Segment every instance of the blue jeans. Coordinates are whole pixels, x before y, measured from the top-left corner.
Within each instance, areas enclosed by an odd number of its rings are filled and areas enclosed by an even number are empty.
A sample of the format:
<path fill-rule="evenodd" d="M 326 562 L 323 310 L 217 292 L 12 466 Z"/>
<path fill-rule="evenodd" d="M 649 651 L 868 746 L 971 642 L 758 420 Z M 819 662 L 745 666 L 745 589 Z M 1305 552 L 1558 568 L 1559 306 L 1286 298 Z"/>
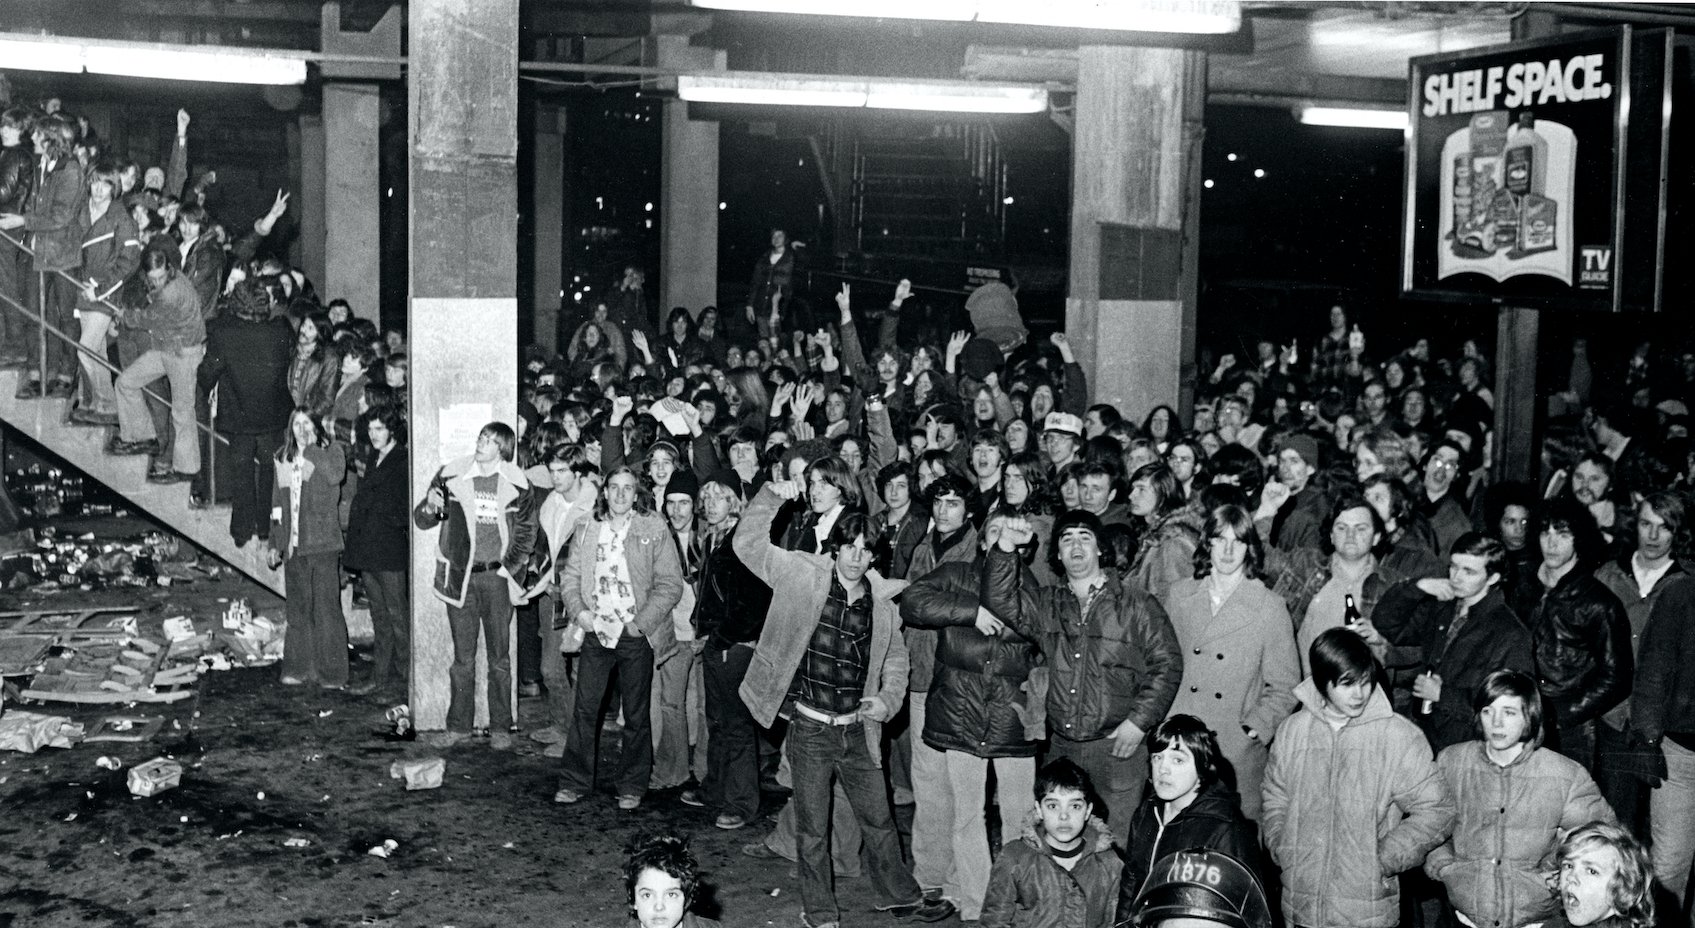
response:
<path fill-rule="evenodd" d="M 490 731 L 506 732 L 513 723 L 511 676 L 510 631 L 514 615 L 505 578 L 495 569 L 470 574 L 464 607 L 447 606 L 447 613 L 454 646 L 454 659 L 450 669 L 450 704 L 446 724 L 449 731 L 467 732 L 471 729 L 474 716 L 475 659 L 479 628 L 483 636 L 487 659 L 487 697 Z"/>
<path fill-rule="evenodd" d="M 793 772 L 799 866 L 804 914 L 814 924 L 841 920 L 833 889 L 831 858 L 827 838 L 833 781 L 839 780 L 863 831 L 870 880 L 879 906 L 915 904 L 922 900 L 922 891 L 904 862 L 882 771 L 869 753 L 863 724 L 857 722 L 843 726 L 829 726 L 797 714 L 789 726 L 787 749 Z"/>
<path fill-rule="evenodd" d="M 136 359 L 120 373 L 115 383 L 120 425 L 120 438 L 126 442 L 139 442 L 159 438 L 142 389 L 163 374 L 171 386 L 172 468 L 182 474 L 197 474 L 200 469 L 200 450 L 197 435 L 195 399 L 197 371 L 205 352 L 204 344 L 187 347 L 149 350 Z"/>
<path fill-rule="evenodd" d="M 622 636 L 614 649 L 606 649 L 593 634 L 587 636 L 578 659 L 573 717 L 561 763 L 560 787 L 583 795 L 594 788 L 600 708 L 613 672 L 616 668 L 624 724 L 619 762 L 615 777 L 616 795 L 642 798 L 648 789 L 654 758 L 652 741 L 649 697 L 654 673 L 654 651 L 643 636 Z"/>

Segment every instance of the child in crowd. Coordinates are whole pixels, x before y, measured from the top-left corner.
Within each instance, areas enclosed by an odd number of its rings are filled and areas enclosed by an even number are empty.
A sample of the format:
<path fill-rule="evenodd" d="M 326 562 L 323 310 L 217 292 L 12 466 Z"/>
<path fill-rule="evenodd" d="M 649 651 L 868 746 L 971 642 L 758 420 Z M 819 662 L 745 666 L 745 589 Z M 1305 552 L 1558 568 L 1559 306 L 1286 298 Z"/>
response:
<path fill-rule="evenodd" d="M 1615 825 L 1596 822 L 1575 829 L 1558 848 L 1556 900 L 1562 910 L 1543 924 L 1541 928 L 1647 928 L 1655 923 L 1652 890 L 1652 866 L 1647 850 L 1625 830 Z"/>
<path fill-rule="evenodd" d="M 720 923 L 699 916 L 690 911 L 695 902 L 699 879 L 698 864 L 685 839 L 670 835 L 642 836 L 628 849 L 629 856 L 624 868 L 626 886 L 632 911 L 641 928 L 716 928 Z"/>
<path fill-rule="evenodd" d="M 1045 765 L 1037 774 L 1034 792 L 1039 807 L 1020 839 L 1006 842 L 993 868 L 981 915 L 982 928 L 1107 928 L 1112 925 L 1122 863 L 1104 822 L 1093 816 L 1093 787 L 1087 774 L 1071 760 L 1062 758 Z"/>

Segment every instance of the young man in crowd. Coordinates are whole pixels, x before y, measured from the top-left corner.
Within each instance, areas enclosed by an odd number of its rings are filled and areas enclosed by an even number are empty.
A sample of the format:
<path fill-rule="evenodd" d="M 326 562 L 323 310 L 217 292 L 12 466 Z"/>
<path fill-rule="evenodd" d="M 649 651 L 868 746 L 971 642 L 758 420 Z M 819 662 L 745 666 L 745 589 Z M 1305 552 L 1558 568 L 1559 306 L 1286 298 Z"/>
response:
<path fill-rule="evenodd" d="M 1065 582 L 1042 588 L 1020 561 L 1018 551 L 1033 540 L 1032 524 L 1022 516 L 1008 519 L 995 548 L 989 552 L 983 579 L 983 605 L 1007 624 L 1037 643 L 1047 657 L 1050 675 L 1047 704 L 1050 758 L 1072 758 L 1098 786 L 1113 836 L 1123 844 L 1148 774 L 1148 753 L 1143 739 L 1170 709 L 1182 674 L 1183 659 L 1164 609 L 1151 596 L 1123 582 L 1104 565 L 1102 525 L 1091 513 L 1073 509 L 1055 519 L 1052 543 Z"/>
<path fill-rule="evenodd" d="M 1532 674 L 1534 667 L 1530 634 L 1505 601 L 1499 587 L 1505 565 L 1505 549 L 1496 538 L 1470 532 L 1454 543 L 1447 577 L 1404 582 L 1390 589 L 1376 606 L 1366 636 L 1375 645 L 1379 634 L 1388 643 L 1389 663 L 1396 676 L 1398 704 L 1417 721 L 1437 751 L 1473 739 L 1475 728 L 1474 698 L 1488 675 L 1503 668 Z"/>
<path fill-rule="evenodd" d="M 784 748 L 793 771 L 796 827 L 805 927 L 839 926 L 841 918 L 831 878 L 831 858 L 827 835 L 832 787 L 839 780 L 864 836 L 868 867 L 879 910 L 928 922 L 939 921 L 955 913 L 953 904 L 926 898 L 903 860 L 881 773 L 881 728 L 904 701 L 909 662 L 894 600 L 905 583 L 885 580 L 870 569 L 875 544 L 865 515 L 854 511 L 834 521 L 818 553 L 784 550 L 770 542 L 771 524 L 782 500 L 798 499 L 803 489 L 793 480 L 767 484 L 749 506 L 732 542 L 744 564 L 773 588 L 772 606 L 739 693 L 758 722 L 769 728 L 781 715 L 790 721 Z"/>

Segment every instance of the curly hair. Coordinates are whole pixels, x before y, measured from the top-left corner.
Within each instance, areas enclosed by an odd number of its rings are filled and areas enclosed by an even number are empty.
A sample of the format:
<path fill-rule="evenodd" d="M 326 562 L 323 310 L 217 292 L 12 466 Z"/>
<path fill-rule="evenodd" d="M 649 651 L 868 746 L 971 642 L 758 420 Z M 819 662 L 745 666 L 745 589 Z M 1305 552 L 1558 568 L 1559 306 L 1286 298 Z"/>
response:
<path fill-rule="evenodd" d="M 1648 928 L 1655 923 L 1655 905 L 1652 892 L 1653 876 L 1652 863 L 1647 851 L 1638 840 L 1620 826 L 1595 821 L 1574 829 L 1559 846 L 1555 859 L 1562 865 L 1573 856 L 1596 847 L 1611 847 L 1617 854 L 1621 862 L 1608 887 L 1613 910 L 1633 928 Z"/>
<path fill-rule="evenodd" d="M 634 906 L 636 885 L 642 873 L 650 869 L 657 870 L 678 880 L 686 900 L 685 908 L 693 904 L 699 883 L 699 865 L 689 848 L 687 838 L 665 834 L 637 836 L 625 849 L 628 856 L 623 868 L 629 905 Z"/>

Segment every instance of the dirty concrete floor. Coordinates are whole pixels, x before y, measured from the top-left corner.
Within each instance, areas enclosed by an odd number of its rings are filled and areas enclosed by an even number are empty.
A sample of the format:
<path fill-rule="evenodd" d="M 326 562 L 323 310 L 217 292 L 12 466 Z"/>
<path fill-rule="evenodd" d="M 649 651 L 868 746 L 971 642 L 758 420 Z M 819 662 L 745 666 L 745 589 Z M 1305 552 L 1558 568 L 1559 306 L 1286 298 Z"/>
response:
<path fill-rule="evenodd" d="M 702 910 L 730 926 L 799 926 L 799 889 L 790 864 L 748 859 L 739 847 L 765 835 L 780 801 L 769 796 L 762 820 L 730 833 L 713 827 L 713 813 L 678 803 L 675 792 L 652 794 L 637 812 L 619 812 L 608 786 L 574 807 L 553 805 L 556 762 L 520 734 L 514 753 L 493 752 L 480 740 L 442 751 L 384 739 L 386 700 L 280 686 L 276 667 L 208 673 L 193 699 L 165 707 L 137 707 L 169 718 L 161 735 L 145 744 L 87 744 L 28 755 L 0 751 L 0 928 L 76 926 L 528 926 L 631 926 L 619 870 L 624 842 L 643 829 L 690 834 L 708 886 Z M 248 596 L 260 614 L 281 614 L 281 602 L 241 579 L 223 578 L 162 590 L 66 593 L 40 600 L 0 592 L 7 609 L 29 609 L 122 603 L 143 606 L 147 622 L 186 612 L 210 619 L 231 596 Z M 185 768 L 180 787 L 152 798 L 131 798 L 125 783 L 128 769 L 160 754 L 176 757 Z M 446 778 L 439 790 L 408 792 L 387 771 L 396 758 L 435 753 L 446 758 Z M 872 911 L 867 880 L 837 882 L 846 926 L 893 926 L 896 920 Z M 103 712 L 49 703 L 26 708 L 94 721 Z M 539 726 L 542 700 L 522 701 L 522 721 Z M 365 853 L 387 838 L 400 846 L 389 860 Z M 107 771 L 94 763 L 102 754 L 122 758 L 124 769 Z M 353 682 L 362 682 L 369 664 L 356 658 Z M 310 842 L 301 849 L 284 845 L 292 837 Z"/>

